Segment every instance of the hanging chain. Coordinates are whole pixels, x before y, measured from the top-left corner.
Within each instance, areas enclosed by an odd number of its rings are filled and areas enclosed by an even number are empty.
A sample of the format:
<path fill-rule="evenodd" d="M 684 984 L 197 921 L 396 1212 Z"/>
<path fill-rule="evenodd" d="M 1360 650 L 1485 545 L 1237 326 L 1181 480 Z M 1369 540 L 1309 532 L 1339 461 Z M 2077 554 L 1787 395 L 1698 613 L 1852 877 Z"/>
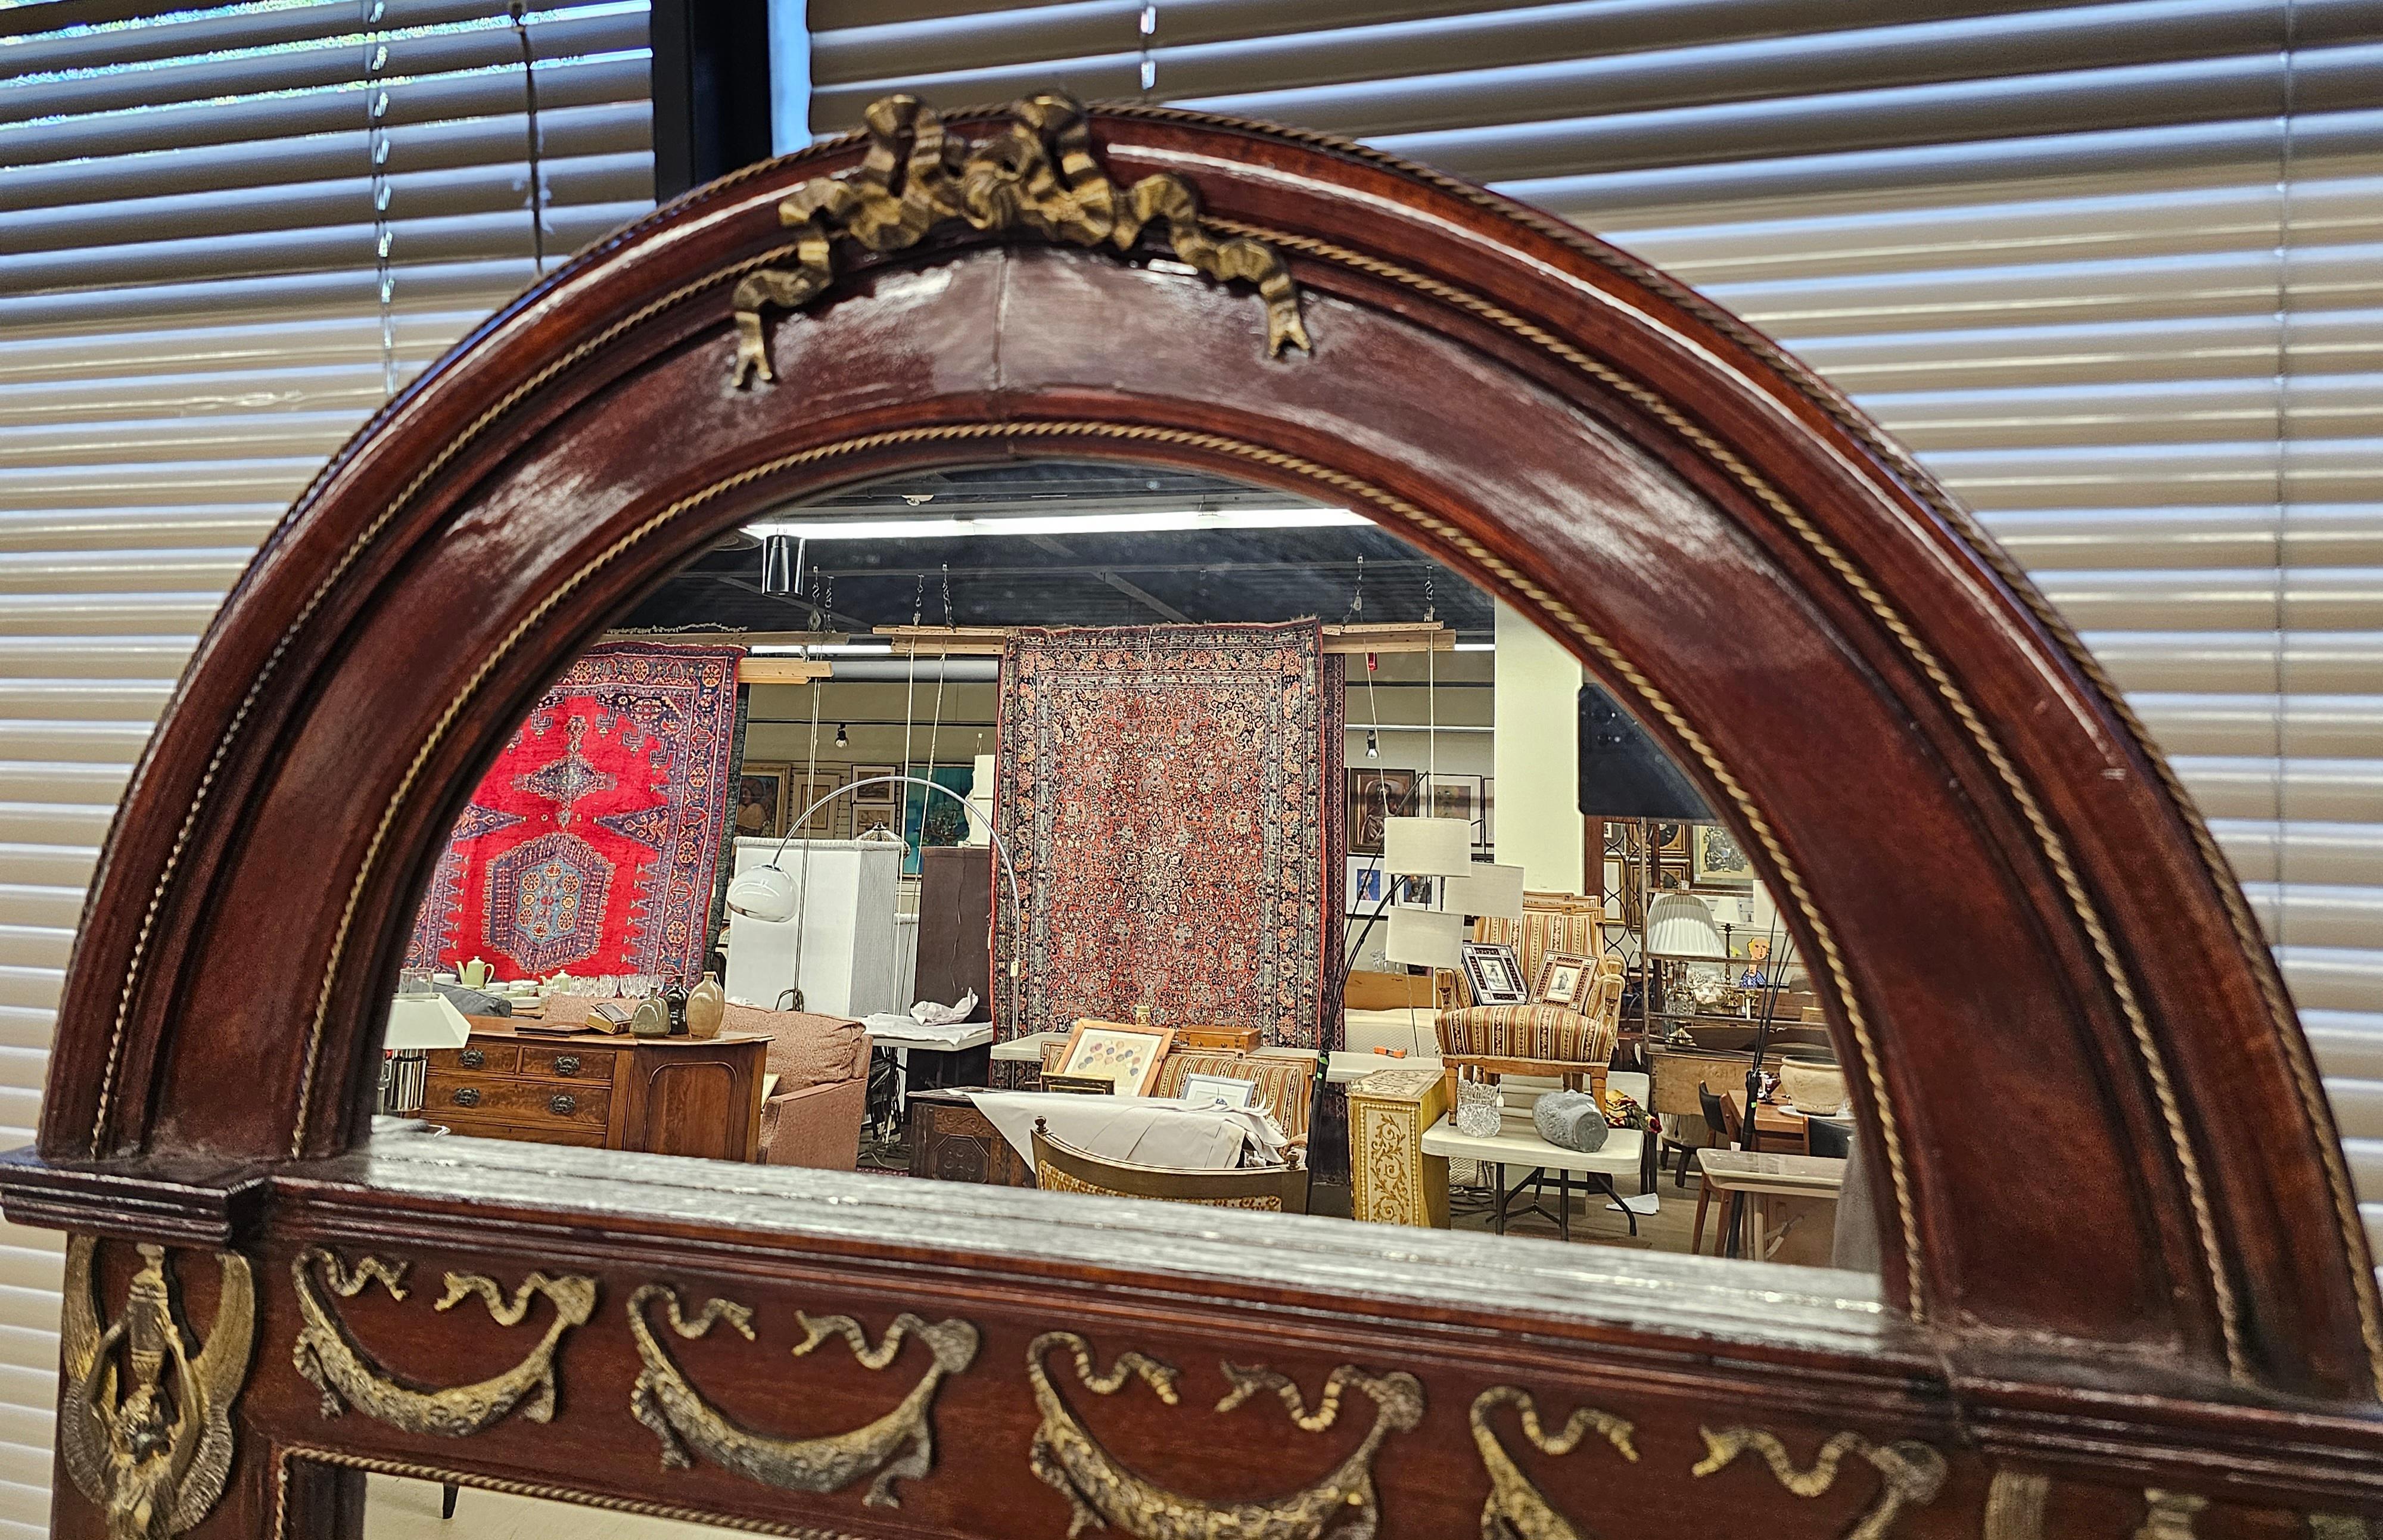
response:
<path fill-rule="evenodd" d="M 903 774 L 906 778 L 911 773 L 915 706 L 916 666 L 920 638 L 916 634 L 923 623 L 924 575 L 921 572 L 918 576 L 910 624 L 913 632 L 908 660 L 904 728 Z M 896 823 L 907 824 L 907 802 L 908 792 L 906 780 L 898 806 L 905 811 Z"/>
<path fill-rule="evenodd" d="M 948 645 L 939 662 L 926 775 L 929 780 L 933 780 L 933 767 L 938 761 L 938 745 L 945 682 L 950 656 Z M 942 595 L 945 612 L 945 625 L 947 631 L 955 627 L 948 562 L 942 564 Z M 920 848 L 924 849 L 927 814 L 922 794 Z"/>
<path fill-rule="evenodd" d="M 526 22 L 526 0 L 511 0 L 510 13 L 520 44 L 524 79 L 527 140 L 527 163 L 533 253 L 536 273 L 543 277 L 545 257 L 543 221 L 545 200 L 541 165 L 540 138 L 533 49 Z"/>
<path fill-rule="evenodd" d="M 1147 0 L 1141 10 L 1138 21 L 1139 43 L 1139 89 L 1144 100 L 1148 99 L 1154 89 L 1156 66 L 1153 49 L 1158 19 L 1158 6 L 1155 0 Z"/>
<path fill-rule="evenodd" d="M 391 99 L 380 77 L 389 61 L 389 49 L 381 35 L 387 0 L 360 0 L 364 28 L 364 95 L 366 105 L 366 142 L 374 227 L 374 253 L 385 399 L 393 397 L 398 387 L 393 302 L 393 235 L 388 216 L 392 194 L 388 171 L 390 145 L 386 123 Z"/>
<path fill-rule="evenodd" d="M 1364 605 L 1364 559 L 1362 551 L 1356 558 L 1356 577 L 1352 599 L 1343 623 L 1355 624 L 1362 619 Z"/>

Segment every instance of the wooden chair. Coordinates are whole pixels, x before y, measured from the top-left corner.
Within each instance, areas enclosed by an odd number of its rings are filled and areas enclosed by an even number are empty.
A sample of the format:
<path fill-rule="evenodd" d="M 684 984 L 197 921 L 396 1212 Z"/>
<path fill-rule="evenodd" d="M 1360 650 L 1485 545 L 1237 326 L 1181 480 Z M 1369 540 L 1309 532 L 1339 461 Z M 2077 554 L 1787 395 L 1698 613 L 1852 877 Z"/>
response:
<path fill-rule="evenodd" d="M 1044 1190 L 1146 1199 L 1206 1206 L 1297 1214 L 1307 1213 L 1310 1175 L 1292 1152 L 1292 1164 L 1286 1166 L 1224 1170 L 1196 1170 L 1146 1165 L 1104 1159 L 1049 1136 L 1044 1120 L 1038 1118 L 1032 1135 L 1036 1184 Z"/>
<path fill-rule="evenodd" d="M 1709 1129 L 1705 1149 L 1735 1148 L 1737 1142 L 1740 1124 L 1735 1103 L 1700 1082 L 1698 1089 L 1703 1116 Z M 1692 1235 L 1691 1254 L 1699 1254 L 1711 1189 L 1703 1179 L 1700 1151 L 1697 1154 L 1700 1189 Z M 1738 1198 L 1733 1195 L 1724 1210 L 1722 1226 L 1717 1229 L 1716 1255 L 1723 1250 L 1722 1237 L 1735 1233 Z M 1683 1172 L 1687 1164 L 1684 1156 Z"/>

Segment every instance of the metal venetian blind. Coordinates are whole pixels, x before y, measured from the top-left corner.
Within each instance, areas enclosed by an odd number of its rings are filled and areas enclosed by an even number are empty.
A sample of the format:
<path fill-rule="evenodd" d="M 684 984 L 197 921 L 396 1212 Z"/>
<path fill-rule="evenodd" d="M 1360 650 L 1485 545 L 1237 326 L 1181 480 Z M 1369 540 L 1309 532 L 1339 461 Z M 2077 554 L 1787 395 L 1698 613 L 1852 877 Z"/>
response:
<path fill-rule="evenodd" d="M 1666 268 L 1774 335 L 1873 413 L 1982 515 L 2105 661 L 2199 800 L 2269 931 L 2325 1072 L 2374 1235 L 2383 1238 L 2383 13 L 2368 0 L 2127 0 L 2103 5 L 1968 0 L 1603 0 L 1553 6 L 1388 0 L 1158 0 L 971 7 L 951 0 L 810 0 L 814 130 L 850 128 L 866 101 L 898 86 L 971 105 L 1058 85 L 1083 96 L 1141 97 L 1340 132 L 1491 186 L 1573 220 Z"/>
<path fill-rule="evenodd" d="M 31 1139 L 62 975 L 94 858 L 130 768 L 200 633 L 258 542 L 326 459 L 392 390 L 534 277 L 522 47 L 501 0 L 342 2 L 197 6 L 111 25 L 46 24 L 44 6 L 0 18 L 0 1147 Z M 545 2 L 531 10 L 549 263 L 652 206 L 646 4 Z M 60 1266 L 58 1236 L 0 1227 L 0 1540 L 45 1534 Z"/>

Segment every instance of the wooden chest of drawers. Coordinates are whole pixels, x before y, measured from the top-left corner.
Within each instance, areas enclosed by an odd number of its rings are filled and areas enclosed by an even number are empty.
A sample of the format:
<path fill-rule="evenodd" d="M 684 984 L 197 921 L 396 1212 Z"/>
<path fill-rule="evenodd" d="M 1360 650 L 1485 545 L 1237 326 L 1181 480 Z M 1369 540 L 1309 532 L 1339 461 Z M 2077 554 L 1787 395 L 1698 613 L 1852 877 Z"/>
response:
<path fill-rule="evenodd" d="M 1022 1187 L 1035 1186 L 1032 1169 L 966 1095 L 957 1090 L 940 1090 L 913 1092 L 907 1099 L 911 1176 L 940 1180 Z"/>
<path fill-rule="evenodd" d="M 430 1052 L 422 1116 L 462 1135 L 742 1161 L 758 1160 L 764 1064 L 770 1039 L 759 1035 L 726 1034 L 708 1040 L 646 1039 L 592 1034 L 561 1037 L 518 1033 L 502 1018 L 472 1017 L 472 1038 L 464 1049 Z"/>

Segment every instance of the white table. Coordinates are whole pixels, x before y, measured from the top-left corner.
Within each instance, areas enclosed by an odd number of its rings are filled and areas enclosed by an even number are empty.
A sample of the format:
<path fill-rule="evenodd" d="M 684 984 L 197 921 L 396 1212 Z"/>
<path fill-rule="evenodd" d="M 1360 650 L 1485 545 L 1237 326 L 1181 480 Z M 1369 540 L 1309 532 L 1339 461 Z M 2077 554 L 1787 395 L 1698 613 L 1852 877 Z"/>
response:
<path fill-rule="evenodd" d="M 1545 1173 L 1557 1172 L 1559 1184 L 1558 1210 L 1553 1214 L 1533 1210 L 1557 1221 L 1562 1238 L 1569 1240 L 1569 1186 L 1574 1176 L 1583 1177 L 1589 1191 L 1601 1191 L 1621 1204 L 1635 1236 L 1636 1213 L 1621 1201 L 1614 1177 L 1643 1170 L 1646 1140 L 1643 1130 L 1612 1128 L 1602 1147 L 1590 1152 L 1557 1147 L 1538 1136 L 1528 1114 L 1508 1110 L 1497 1135 L 1476 1138 L 1455 1128 L 1451 1113 L 1424 1133 L 1420 1143 L 1424 1153 L 1486 1163 L 1492 1168 L 1496 1233 L 1504 1234 L 1513 1198 L 1526 1183 L 1518 1182 L 1512 1193 L 1505 1187 L 1504 1169 L 1509 1164 L 1530 1169 L 1536 1175 L 1526 1180 L 1543 1194 Z"/>
<path fill-rule="evenodd" d="M 991 1053 L 994 1062 L 1031 1063 L 1040 1067 L 1044 1044 L 1065 1041 L 1069 1034 L 1058 1031 L 1045 1030 L 1019 1037 L 995 1045 Z"/>
<path fill-rule="evenodd" d="M 863 1019 L 872 1049 L 884 1048 L 895 1061 L 899 1071 L 895 1083 L 895 1115 L 897 1123 L 907 1106 L 910 1053 L 950 1054 L 982 1047 L 993 1041 L 994 1028 L 991 1022 L 963 1024 L 965 1030 L 926 1028 L 899 1015 L 881 1014 Z"/>

